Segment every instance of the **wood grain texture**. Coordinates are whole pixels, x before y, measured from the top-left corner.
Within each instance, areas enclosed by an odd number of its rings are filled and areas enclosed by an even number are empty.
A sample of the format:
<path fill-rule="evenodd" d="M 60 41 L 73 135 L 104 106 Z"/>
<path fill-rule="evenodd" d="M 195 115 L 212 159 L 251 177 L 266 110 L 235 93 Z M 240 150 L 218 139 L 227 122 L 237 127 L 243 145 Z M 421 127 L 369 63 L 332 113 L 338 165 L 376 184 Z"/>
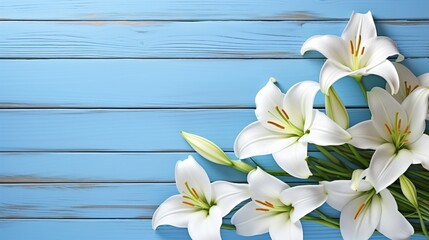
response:
<path fill-rule="evenodd" d="M 235 138 L 244 127 L 256 120 L 253 110 L 248 109 L 202 110 L 97 110 L 79 110 L 70 109 L 66 110 L 0 110 L 0 151 L 175 151 L 192 150 L 179 133 L 181 130 L 197 134 L 210 139 L 226 151 L 231 151 Z M 365 109 L 350 109 L 351 125 L 370 118 L 369 110 Z"/>
<path fill-rule="evenodd" d="M 54 240 L 58 240 L 59 236 L 63 240 L 119 240 L 138 240 L 147 239 L 153 240 L 190 239 L 186 230 L 167 226 L 161 226 L 155 232 L 151 227 L 151 221 L 146 219 L 138 220 L 23 220 L 10 219 L 6 220 L 0 220 L 0 237 L 5 239 L 22 240 L 28 240 L 29 235 L 33 239 Z M 307 240 L 334 239 L 341 239 L 340 231 L 311 222 L 303 221 L 304 237 Z M 234 231 L 222 230 L 222 235 L 223 239 L 247 240 L 264 240 L 269 239 L 268 234 L 252 237 L 242 237 L 237 235 Z M 385 240 L 386 238 L 379 234 L 375 234 L 370 240 Z M 411 240 L 422 240 L 426 238 L 419 236 L 413 236 Z"/>
<path fill-rule="evenodd" d="M 284 92 L 297 82 L 304 80 L 318 81 L 318 73 L 324 60 L 293 59 L 277 60 L 134 60 L 119 59 L 121 60 L 0 60 L 0 108 L 110 108 L 162 108 L 175 107 L 218 108 L 255 107 L 254 99 L 256 94 L 266 83 L 270 77 L 274 77 L 278 80 L 278 84 Z M 334 85 L 346 106 L 361 107 L 367 105 L 358 86 L 352 78 L 345 78 Z M 428 72 L 429 58 L 421 59 L 407 59 L 404 63 L 418 75 Z M 363 79 L 368 88 L 372 85 L 384 86 L 385 81 L 375 76 L 368 76 Z M 324 105 L 324 99 L 320 94 L 314 104 L 319 107 Z"/>
<path fill-rule="evenodd" d="M 1 202 L 0 203 L 0 218 L 16 218 L 20 219 L 33 218 L 71 218 L 75 219 L 88 218 L 105 218 L 110 219 L 127 218 L 142 218 L 147 219 L 151 218 L 156 208 L 170 196 L 178 194 L 175 183 L 128 183 L 124 184 L 104 183 L 56 183 L 54 184 L 6 184 L 0 185 Z M 325 204 L 321 209 L 329 215 L 335 217 L 339 217 L 338 212 Z"/>
<path fill-rule="evenodd" d="M 25 183 L 74 182 L 90 183 L 107 182 L 128 182 L 137 183 L 160 182 L 175 182 L 174 171 L 177 161 L 186 159 L 191 154 L 207 172 L 211 180 L 221 180 L 239 182 L 247 182 L 247 175 L 231 168 L 212 163 L 204 159 L 194 152 L 173 152 L 143 153 L 104 153 L 100 152 L 86 153 L 35 153 L 15 152 L 13 153 L 0 153 L 0 183 Z M 253 159 L 265 168 L 275 170 L 281 170 L 271 156 L 260 156 Z M 292 178 L 282 177 L 282 179 L 288 182 L 302 182 L 302 180 Z M 325 159 L 319 152 L 310 152 L 309 155 Z M 231 152 L 226 153 L 233 159 L 237 157 Z"/>
<path fill-rule="evenodd" d="M 339 1 L 331 0 L 327 1 L 317 0 L 302 2 L 290 0 L 272 0 L 268 1 L 248 0 L 229 1 L 225 0 L 208 0 L 204 1 L 194 0 L 165 0 L 161 1 L 141 0 L 129 0 L 125 1 L 109 0 L 41 0 L 36 3 L 31 0 L 22 0 L 18 2 L 13 0 L 2 0 L 0 4 L 0 18 L 5 19 L 44 19 L 55 20 L 59 19 L 76 20 L 159 20 L 200 20 L 215 19 L 222 20 L 229 19 L 262 20 L 307 19 L 311 20 L 349 18 L 352 11 L 361 12 L 372 11 L 377 19 L 428 19 L 427 2 L 423 0 L 401 1 L 377 1 L 365 0 Z"/>
<path fill-rule="evenodd" d="M 299 52 L 303 42 L 311 36 L 319 34 L 329 34 L 340 35 L 346 25 L 346 21 L 276 21 L 272 22 L 256 21 L 231 21 L 177 22 L 119 21 L 83 22 L 49 21 L 42 22 L 34 21 L 7 21 L 0 23 L 0 58 L 148 58 L 296 58 L 302 57 Z M 429 57 L 429 21 L 394 21 L 392 22 L 381 22 L 377 24 L 379 35 L 387 35 L 396 42 L 401 53 L 408 57 Z M 317 53 L 310 53 L 307 57 L 322 57 Z"/>

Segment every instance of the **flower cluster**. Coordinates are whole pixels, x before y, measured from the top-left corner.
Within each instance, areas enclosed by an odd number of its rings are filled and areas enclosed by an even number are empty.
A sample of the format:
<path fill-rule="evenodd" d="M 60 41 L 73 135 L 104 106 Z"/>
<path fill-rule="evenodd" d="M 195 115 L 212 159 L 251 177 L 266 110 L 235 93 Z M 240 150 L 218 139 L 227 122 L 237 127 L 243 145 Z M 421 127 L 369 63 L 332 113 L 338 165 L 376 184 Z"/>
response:
<path fill-rule="evenodd" d="M 314 221 L 335 228 L 339 228 L 344 239 L 369 239 L 375 230 L 391 239 L 406 239 L 415 233 L 422 234 L 429 238 L 427 227 L 429 220 L 429 185 L 429 138 L 427 131 L 429 88 L 429 73 L 417 77 L 403 65 L 389 61 L 388 57 L 397 56 L 397 61 L 404 59 L 390 38 L 378 36 L 372 16 L 370 11 L 366 14 L 354 13 L 341 36 L 324 35 L 311 37 L 302 45 L 301 54 L 314 49 L 327 58 L 320 72 L 319 82 L 303 81 L 295 84 L 284 94 L 276 85 L 276 79 L 271 79 L 256 95 L 256 121 L 245 127 L 238 135 L 234 144 L 234 151 L 239 160 L 232 159 L 211 140 L 183 131 L 182 135 L 195 151 L 207 160 L 236 169 L 247 174 L 247 185 L 220 181 L 211 183 L 204 169 L 190 156 L 176 165 L 176 183 L 179 194 L 171 197 L 159 206 L 153 217 L 153 229 L 165 224 L 180 227 L 187 227 L 192 240 L 208 240 L 221 239 L 220 228 L 235 229 L 238 235 L 251 236 L 268 233 L 272 239 L 303 239 L 303 230 L 300 220 Z M 352 76 L 360 86 L 371 113 L 371 119 L 350 127 L 347 111 L 332 84 L 346 76 Z M 371 74 L 381 76 L 386 82 L 385 88 L 375 87 L 369 90 L 364 86 L 363 77 Z M 270 154 L 282 170 L 271 170 L 263 167 L 252 157 Z M 307 180 L 306 184 L 291 187 L 275 176 L 287 176 Z M 319 91 L 325 95 L 325 113 L 314 108 L 314 98 Z M 341 212 L 339 220 L 319 209 L 325 203 Z M 309 144 L 317 149 L 324 157 L 313 156 L 308 152 Z M 223 223 L 222 218 L 233 212 L 231 224 Z"/>

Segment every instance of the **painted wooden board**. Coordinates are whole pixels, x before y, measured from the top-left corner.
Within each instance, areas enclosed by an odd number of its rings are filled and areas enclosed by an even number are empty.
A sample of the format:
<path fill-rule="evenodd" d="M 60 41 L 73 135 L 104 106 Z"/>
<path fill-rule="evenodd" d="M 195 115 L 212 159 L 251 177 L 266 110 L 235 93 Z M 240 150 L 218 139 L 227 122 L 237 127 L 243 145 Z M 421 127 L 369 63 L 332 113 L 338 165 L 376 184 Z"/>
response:
<path fill-rule="evenodd" d="M 278 80 L 278 84 L 284 92 L 297 82 L 304 80 L 318 81 L 319 72 L 324 60 L 293 59 L 279 60 L 240 60 L 236 59 L 224 60 L 141 60 L 117 59 L 113 60 L 97 59 L 89 60 L 0 60 L 0 108 L 137 108 L 179 107 L 214 108 L 230 108 L 237 107 L 242 108 L 255 107 L 254 100 L 256 94 L 266 83 L 270 77 L 274 77 Z M 334 85 L 346 106 L 358 107 L 367 105 L 359 88 L 352 78 L 345 78 Z M 407 59 L 404 63 L 418 75 L 428 72 L 429 58 Z M 372 85 L 384 86 L 385 81 L 375 76 L 368 76 L 363 79 L 368 88 Z M 319 107 L 324 105 L 324 97 L 320 94 L 315 103 Z"/>
<path fill-rule="evenodd" d="M 0 4 L 0 18 L 5 19 L 42 19 L 103 20 L 107 19 L 114 20 L 150 20 L 154 19 L 173 20 L 198 20 L 217 19 L 221 20 L 240 19 L 252 20 L 257 19 L 275 20 L 292 19 L 312 19 L 310 20 L 348 18 L 352 11 L 363 12 L 371 10 L 377 19 L 428 19 L 427 2 L 423 0 L 401 1 L 394 1 L 390 2 L 365 0 L 341 1 L 330 0 L 328 1 L 314 0 L 303 2 L 288 0 L 274 0 L 270 1 L 246 0 L 233 1 L 223 0 L 208 0 L 204 1 L 192 0 L 165 0 L 161 1 L 145 0 L 129 0 L 125 1 L 109 0 L 92 0 L 88 1 L 72 0 L 39 0 L 36 5 L 32 0 L 22 0 L 18 2 L 13 0 L 2 0 Z"/>
<path fill-rule="evenodd" d="M 244 127 L 256 120 L 253 109 L 199 109 L 153 110 L 125 109 L 108 110 L 102 109 L 80 110 L 71 109 L 61 110 L 0 110 L 0 151 L 7 151 L 175 151 L 192 150 L 179 133 L 182 130 L 204 136 L 217 144 L 224 150 L 231 151 L 235 138 Z M 366 109 L 350 109 L 351 126 L 370 117 L 370 112 Z"/>
<path fill-rule="evenodd" d="M 346 25 L 345 21 L 212 21 L 197 22 L 141 21 L 83 21 L 79 22 L 61 21 L 2 21 L 0 25 L 0 58 L 139 58 L 301 58 L 299 51 L 304 41 L 311 36 L 319 34 L 331 34 L 340 35 Z M 396 42 L 401 53 L 408 57 L 429 57 L 429 21 L 391 21 L 377 23 L 379 34 L 388 36 Z M 321 55 L 314 53 L 306 57 L 320 57 Z"/>
<path fill-rule="evenodd" d="M 247 175 L 238 171 L 225 166 L 214 164 L 204 159 L 194 152 L 169 152 L 147 153 L 120 153 L 116 152 L 105 153 L 101 152 L 61 153 L 29 152 L 15 152 L 11 153 L 0 153 L 0 183 L 45 183 L 54 182 L 58 183 L 73 182 L 95 183 L 102 182 L 142 183 L 155 182 L 174 182 L 174 170 L 177 161 L 186 159 L 191 154 L 207 172 L 211 180 L 222 180 L 238 182 L 246 182 Z M 271 156 L 254 157 L 254 160 L 267 169 L 276 170 L 281 170 Z M 286 182 L 302 182 L 302 180 L 292 178 L 282 177 Z M 323 155 L 318 152 L 311 152 L 310 155 L 324 159 Z M 236 158 L 233 152 L 226 153 L 232 158 Z"/>
<path fill-rule="evenodd" d="M 30 235 L 32 239 L 55 240 L 72 240 L 119 240 L 140 240 L 144 239 L 153 240 L 190 239 L 186 229 L 181 229 L 168 226 L 162 226 L 156 231 L 152 230 L 151 225 L 151 221 L 146 219 L 138 220 L 42 220 L 23 220 L 9 219 L 7 220 L 0 220 L 0 238 L 4 239 L 23 240 L 28 240 Z M 341 239 L 340 231 L 330 228 L 317 224 L 311 222 L 303 221 L 304 236 L 306 240 L 333 239 Z M 258 240 L 269 239 L 268 234 L 252 237 L 239 237 L 234 231 L 222 230 L 222 236 L 224 239 L 251 240 Z M 387 239 L 378 233 L 370 240 L 381 240 Z M 412 240 L 419 240 L 424 238 L 416 235 Z"/>
<path fill-rule="evenodd" d="M 156 208 L 165 200 L 170 196 L 178 194 L 175 183 L 128 183 L 124 184 L 104 183 L 57 183 L 53 184 L 0 184 L 0 218 L 17 218 L 21 219 L 32 218 L 115 218 L 151 218 Z M 339 217 L 338 212 L 325 204 L 321 209 L 329 215 L 335 217 Z"/>

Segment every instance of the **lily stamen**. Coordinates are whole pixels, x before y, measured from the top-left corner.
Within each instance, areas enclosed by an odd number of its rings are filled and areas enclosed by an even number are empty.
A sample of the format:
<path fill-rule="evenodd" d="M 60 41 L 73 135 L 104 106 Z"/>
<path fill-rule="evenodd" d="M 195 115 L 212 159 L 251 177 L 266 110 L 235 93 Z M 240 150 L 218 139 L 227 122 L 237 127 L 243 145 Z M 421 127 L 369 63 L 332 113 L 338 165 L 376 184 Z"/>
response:
<path fill-rule="evenodd" d="M 270 208 L 274 208 L 274 205 L 270 203 L 267 201 L 264 202 L 259 200 L 254 200 L 258 203 L 261 204 Z"/>
<path fill-rule="evenodd" d="M 184 201 L 182 201 L 183 204 L 193 207 L 195 207 L 195 205 L 191 203 Z"/>
<path fill-rule="evenodd" d="M 361 43 L 361 35 L 359 35 L 357 46 L 355 53 L 355 57 L 359 56 L 358 55 Z"/>
<path fill-rule="evenodd" d="M 275 126 L 281 129 L 284 129 L 285 127 L 275 122 L 271 121 L 267 121 L 267 123 Z"/>
<path fill-rule="evenodd" d="M 350 40 L 350 44 L 351 54 L 354 55 L 354 49 L 352 40 Z"/>
<path fill-rule="evenodd" d="M 389 134 L 390 135 L 392 135 L 392 132 L 390 128 L 387 124 L 384 124 L 385 127 Z"/>
<path fill-rule="evenodd" d="M 354 220 L 356 220 L 358 216 L 359 216 L 366 204 L 364 203 L 362 203 L 359 207 L 354 217 Z"/>
<path fill-rule="evenodd" d="M 257 211 L 269 211 L 269 209 L 261 208 L 256 208 Z"/>

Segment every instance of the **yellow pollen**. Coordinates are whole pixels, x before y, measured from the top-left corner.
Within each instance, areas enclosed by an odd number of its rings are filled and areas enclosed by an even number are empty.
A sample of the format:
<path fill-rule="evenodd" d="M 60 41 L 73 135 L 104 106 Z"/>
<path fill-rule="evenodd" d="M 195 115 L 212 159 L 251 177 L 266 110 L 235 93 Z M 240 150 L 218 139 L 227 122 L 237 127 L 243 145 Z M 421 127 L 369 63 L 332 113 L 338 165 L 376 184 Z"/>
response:
<path fill-rule="evenodd" d="M 267 201 L 263 202 L 259 200 L 255 200 L 256 202 L 261 204 L 270 208 L 273 208 L 274 206 L 274 205 Z"/>
<path fill-rule="evenodd" d="M 183 204 L 193 207 L 196 206 L 194 204 L 184 201 L 182 201 Z"/>
<path fill-rule="evenodd" d="M 391 130 L 387 124 L 384 125 L 390 135 L 392 135 L 392 134 Z"/>
<path fill-rule="evenodd" d="M 361 54 L 362 56 L 364 53 L 365 47 L 362 47 Z"/>
<path fill-rule="evenodd" d="M 192 192 L 193 192 L 197 199 L 199 199 L 199 195 L 198 194 L 194 188 L 192 188 Z"/>
<path fill-rule="evenodd" d="M 361 41 L 361 35 L 359 35 L 357 47 L 355 52 L 355 56 L 357 56 L 359 52 Z"/>
<path fill-rule="evenodd" d="M 269 209 L 261 208 L 256 208 L 257 211 L 269 211 Z"/>
<path fill-rule="evenodd" d="M 354 217 L 354 220 L 356 220 L 356 219 L 359 215 L 363 209 L 365 205 L 365 203 L 362 203 L 359 207 Z"/>
<path fill-rule="evenodd" d="M 398 130 L 400 130 L 401 126 L 401 120 L 403 119 L 399 119 L 398 124 Z"/>
<path fill-rule="evenodd" d="M 271 124 L 281 129 L 284 129 L 285 127 L 275 122 L 271 121 L 267 121 L 268 124 Z"/>
<path fill-rule="evenodd" d="M 354 49 L 353 45 L 352 40 L 350 40 L 350 44 L 351 54 L 354 55 Z"/>
<path fill-rule="evenodd" d="M 285 110 L 283 109 L 281 109 L 282 112 L 287 119 L 289 119 L 289 117 Z"/>

